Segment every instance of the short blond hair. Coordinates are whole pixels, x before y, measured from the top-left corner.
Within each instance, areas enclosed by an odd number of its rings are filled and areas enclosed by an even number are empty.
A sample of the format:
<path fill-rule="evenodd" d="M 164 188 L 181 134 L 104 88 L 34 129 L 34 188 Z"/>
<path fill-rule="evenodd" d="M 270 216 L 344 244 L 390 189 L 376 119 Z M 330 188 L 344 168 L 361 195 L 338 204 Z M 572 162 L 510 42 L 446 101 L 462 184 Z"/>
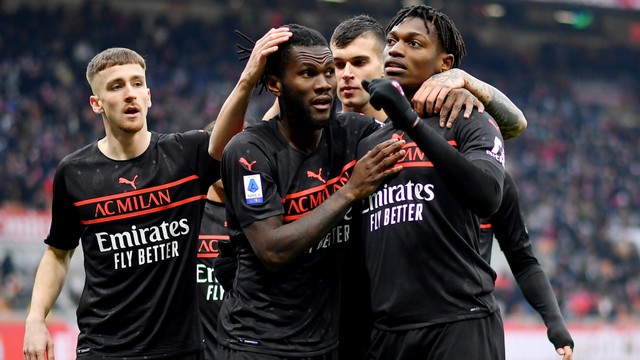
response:
<path fill-rule="evenodd" d="M 103 51 L 94 56 L 87 66 L 86 77 L 90 85 L 96 74 L 103 70 L 116 65 L 139 64 L 144 71 L 146 68 L 146 64 L 144 58 L 136 52 L 128 48 L 114 47 L 115 48 L 110 48 Z"/>

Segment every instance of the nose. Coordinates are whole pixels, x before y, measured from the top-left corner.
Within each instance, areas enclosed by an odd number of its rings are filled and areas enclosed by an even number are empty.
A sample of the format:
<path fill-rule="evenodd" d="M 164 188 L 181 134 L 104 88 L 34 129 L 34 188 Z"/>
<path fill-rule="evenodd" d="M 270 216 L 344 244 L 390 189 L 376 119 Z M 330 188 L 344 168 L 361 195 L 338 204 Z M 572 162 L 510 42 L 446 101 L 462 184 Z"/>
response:
<path fill-rule="evenodd" d="M 132 101 L 136 99 L 136 94 L 135 90 L 132 85 L 127 85 L 125 88 L 125 100 L 128 101 Z"/>
<path fill-rule="evenodd" d="M 341 78 L 345 80 L 354 78 L 354 76 L 351 65 L 348 63 L 346 63 L 342 74 Z"/>
<path fill-rule="evenodd" d="M 317 77 L 314 85 L 316 93 L 325 93 L 330 91 L 336 87 L 336 79 L 335 74 L 328 75 L 322 74 Z"/>
<path fill-rule="evenodd" d="M 398 57 L 403 55 L 403 47 L 400 40 L 391 45 L 387 45 L 386 50 L 385 52 L 390 56 Z"/>

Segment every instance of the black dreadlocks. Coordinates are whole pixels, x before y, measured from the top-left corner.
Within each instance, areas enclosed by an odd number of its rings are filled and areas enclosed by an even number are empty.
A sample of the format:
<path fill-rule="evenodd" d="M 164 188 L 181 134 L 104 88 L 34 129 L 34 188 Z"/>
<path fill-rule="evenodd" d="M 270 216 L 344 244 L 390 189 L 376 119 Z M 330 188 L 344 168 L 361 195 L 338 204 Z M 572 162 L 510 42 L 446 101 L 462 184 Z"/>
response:
<path fill-rule="evenodd" d="M 443 13 L 427 5 L 416 5 L 402 8 L 391 21 L 385 30 L 387 34 L 396 26 L 408 18 L 418 18 L 423 20 L 428 33 L 429 31 L 429 24 L 433 24 L 436 30 L 441 45 L 446 53 L 454 55 L 454 59 L 453 68 L 459 67 L 461 61 L 466 54 L 466 50 L 464 42 L 460 33 L 453 22 Z"/>

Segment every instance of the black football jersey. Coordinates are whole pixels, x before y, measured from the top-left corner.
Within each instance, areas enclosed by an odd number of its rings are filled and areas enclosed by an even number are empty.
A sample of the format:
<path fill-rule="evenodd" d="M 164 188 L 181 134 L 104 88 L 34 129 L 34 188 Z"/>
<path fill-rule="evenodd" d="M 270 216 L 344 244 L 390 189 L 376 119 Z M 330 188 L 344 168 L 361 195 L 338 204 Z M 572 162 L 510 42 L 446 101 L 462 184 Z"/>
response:
<path fill-rule="evenodd" d="M 214 275 L 214 260 L 218 257 L 219 253 L 218 242 L 230 240 L 226 224 L 225 204 L 207 200 L 200 230 L 198 245 L 196 279 L 198 285 L 200 310 L 206 345 L 204 360 L 214 359 L 215 340 L 219 312 L 225 292 L 223 288 L 218 282 Z"/>
<path fill-rule="evenodd" d="M 359 144 L 358 157 L 379 143 L 394 137 L 406 140 L 406 154 L 400 162 L 404 169 L 396 176 L 391 177 L 359 205 L 367 268 L 370 278 L 372 308 L 375 327 L 388 330 L 404 330 L 468 318 L 485 316 L 498 308 L 492 293 L 495 273 L 479 254 L 479 221 L 477 216 L 460 202 L 448 188 L 429 159 L 407 135 L 391 126 L 385 126 Z M 458 119 L 452 129 L 440 128 L 437 118 L 421 119 L 469 160 L 489 162 L 500 171 L 504 171 L 504 152 L 501 135 L 497 126 L 489 116 L 475 112 L 471 120 Z"/>
<path fill-rule="evenodd" d="M 153 134 L 149 147 L 143 154 L 131 160 L 115 161 L 103 155 L 94 143 L 64 158 L 59 165 L 55 175 L 51 230 L 44 243 L 59 249 L 73 249 L 82 243 L 86 280 L 77 311 L 79 334 L 77 349 L 78 357 L 132 358 L 153 358 L 199 351 L 204 345 L 196 295 L 196 284 L 193 280 L 196 266 L 196 246 L 207 190 L 219 176 L 219 164 L 208 155 L 209 133 L 201 131 L 192 131 L 180 134 Z"/>
<path fill-rule="evenodd" d="M 224 299 L 219 320 L 218 339 L 222 344 L 235 349 L 286 356 L 311 356 L 325 353 L 337 347 L 340 276 L 342 262 L 351 227 L 351 213 L 305 253 L 277 272 L 268 272 L 254 253 L 241 228 L 255 221 L 281 215 L 285 223 L 294 221 L 306 215 L 346 183 L 356 162 L 356 147 L 359 140 L 375 131 L 379 127 L 374 120 L 355 113 L 339 114 L 323 132 L 317 149 L 310 154 L 303 153 L 289 146 L 277 127 L 278 118 L 249 128 L 234 137 L 223 151 L 222 174 L 226 198 L 228 224 L 231 241 L 235 243 L 238 259 L 238 269 L 233 288 Z"/>

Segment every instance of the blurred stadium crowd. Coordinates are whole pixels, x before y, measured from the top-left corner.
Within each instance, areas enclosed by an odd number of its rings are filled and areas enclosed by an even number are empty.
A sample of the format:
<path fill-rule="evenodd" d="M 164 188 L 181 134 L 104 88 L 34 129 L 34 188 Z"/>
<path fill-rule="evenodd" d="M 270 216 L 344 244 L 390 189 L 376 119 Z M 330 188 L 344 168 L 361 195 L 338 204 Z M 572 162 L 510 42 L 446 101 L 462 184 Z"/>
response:
<path fill-rule="evenodd" d="M 519 138 L 507 142 L 507 167 L 518 183 L 535 251 L 549 276 L 566 318 L 570 322 L 593 321 L 640 322 L 640 67 L 638 50 L 611 47 L 606 52 L 549 44 L 534 51 L 511 51 L 508 47 L 484 49 L 472 34 L 464 33 L 470 55 L 462 63 L 462 68 L 501 89 L 524 111 L 530 126 Z M 103 136 L 101 121 L 91 110 L 88 103 L 90 90 L 84 78 L 85 65 L 95 53 L 109 46 L 130 46 L 146 57 L 149 81 L 154 103 L 149 115 L 150 127 L 156 131 L 180 131 L 202 127 L 215 117 L 241 70 L 233 45 L 242 40 L 232 32 L 237 29 L 256 36 L 267 29 L 226 16 L 212 24 L 196 21 L 176 22 L 157 17 L 150 20 L 142 16 L 117 14 L 114 10 L 87 2 L 85 6 L 74 11 L 59 9 L 48 10 L 22 9 L 14 13 L 0 13 L 0 207 L 49 208 L 54 169 L 64 155 Z M 24 276 L 17 286 L 14 273 L 22 270 L 7 253 L 0 267 L 0 280 L 7 310 L 21 311 L 26 308 L 30 294 L 30 279 Z M 508 273 L 508 268 L 501 266 L 496 288 L 506 316 L 525 319 L 533 314 Z M 250 112 L 252 120 L 259 119 L 272 100 L 270 95 L 255 96 Z M 329 37 L 335 22 L 320 30 Z M 283 17 L 282 22 L 305 22 Z"/>

